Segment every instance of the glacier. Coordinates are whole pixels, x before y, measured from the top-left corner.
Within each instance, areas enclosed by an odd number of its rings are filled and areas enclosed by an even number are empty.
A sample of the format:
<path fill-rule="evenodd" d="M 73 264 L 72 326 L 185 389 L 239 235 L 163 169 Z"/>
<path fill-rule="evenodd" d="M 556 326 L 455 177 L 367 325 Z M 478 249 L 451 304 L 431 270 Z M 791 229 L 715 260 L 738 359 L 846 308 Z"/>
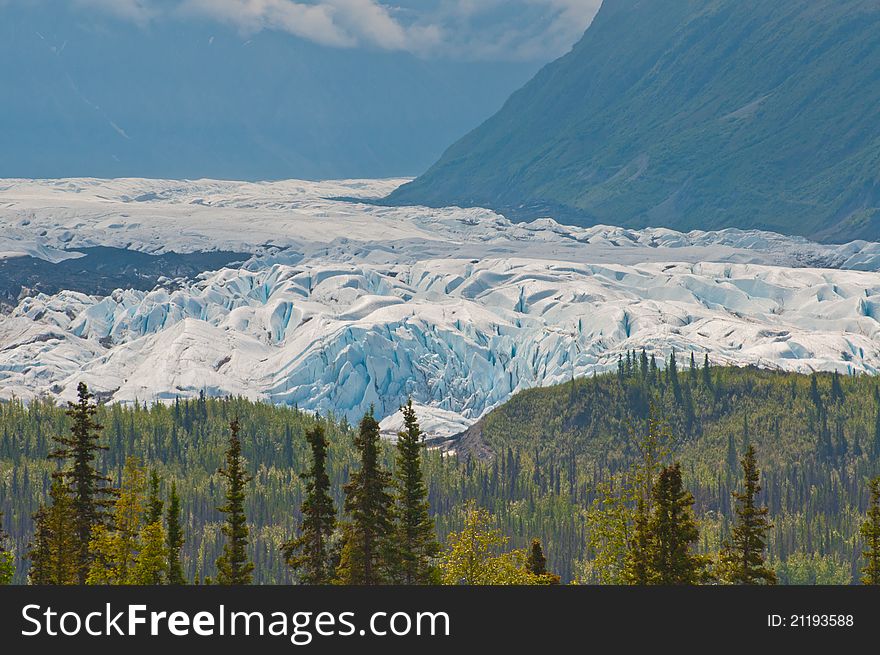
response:
<path fill-rule="evenodd" d="M 683 359 L 708 353 L 713 363 L 874 374 L 880 366 L 880 243 L 825 245 L 765 232 L 734 230 L 682 233 L 664 229 L 630 230 L 608 226 L 575 229 L 548 218 L 520 225 L 482 208 L 379 207 L 366 201 L 384 195 L 404 180 L 246 183 L 242 181 L 82 180 L 0 180 L 1 251 L 52 260 L 80 256 L 75 249 L 103 245 L 149 252 L 231 250 L 252 255 L 241 267 L 205 272 L 196 279 L 165 280 L 151 291 L 119 290 L 105 297 L 69 291 L 23 296 L 12 311 L 0 317 L 0 398 L 50 395 L 69 400 L 82 380 L 107 401 L 128 402 L 232 394 L 346 416 L 352 423 L 372 406 L 389 437 L 399 428 L 399 406 L 411 396 L 429 435 L 443 437 L 459 431 L 518 391 L 615 368 L 621 352 L 643 348 L 663 359 L 674 349 Z"/>

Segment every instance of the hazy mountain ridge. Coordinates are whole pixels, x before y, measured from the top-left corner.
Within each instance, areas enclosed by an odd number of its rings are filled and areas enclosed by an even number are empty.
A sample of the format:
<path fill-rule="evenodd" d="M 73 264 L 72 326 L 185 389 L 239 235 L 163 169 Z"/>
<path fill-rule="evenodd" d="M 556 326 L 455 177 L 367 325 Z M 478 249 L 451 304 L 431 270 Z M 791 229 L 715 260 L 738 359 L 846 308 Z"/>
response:
<path fill-rule="evenodd" d="M 880 130 L 873 111 L 880 103 L 880 82 L 874 73 L 880 65 L 880 3 L 875 0 L 818 0 L 770 3 L 747 0 L 607 0 L 585 35 L 569 54 L 544 68 L 493 117 L 451 147 L 427 173 L 389 196 L 392 204 L 487 206 L 519 221 L 549 215 L 562 222 L 586 225 L 601 223 L 630 227 L 663 226 L 681 230 L 735 227 L 804 235 L 827 241 L 880 237 Z"/>

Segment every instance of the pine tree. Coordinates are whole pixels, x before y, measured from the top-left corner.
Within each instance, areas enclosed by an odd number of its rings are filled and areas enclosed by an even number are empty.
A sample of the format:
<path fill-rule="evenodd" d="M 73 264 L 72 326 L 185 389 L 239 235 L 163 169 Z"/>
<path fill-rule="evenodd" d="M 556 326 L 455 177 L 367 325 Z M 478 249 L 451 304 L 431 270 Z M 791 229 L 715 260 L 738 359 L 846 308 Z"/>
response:
<path fill-rule="evenodd" d="M 28 556 L 30 562 L 29 583 L 35 585 L 72 585 L 78 583 L 79 561 L 78 536 L 72 496 L 60 478 L 54 477 L 50 489 L 50 502 L 48 506 L 41 507 L 34 517 L 35 526 L 33 539 L 29 545 Z"/>
<path fill-rule="evenodd" d="M 99 444 L 100 434 L 104 428 L 95 421 L 97 406 L 92 402 L 93 396 L 83 382 L 78 387 L 78 402 L 69 404 L 67 415 L 72 419 L 71 436 L 56 436 L 60 447 L 51 453 L 50 458 L 70 461 L 70 468 L 60 474 L 69 485 L 73 495 L 73 512 L 76 524 L 78 583 L 85 583 L 91 561 L 89 546 L 94 528 L 103 523 L 105 510 L 112 505 L 113 490 L 110 486 L 110 479 L 98 471 L 95 460 L 97 453 L 108 448 Z"/>
<path fill-rule="evenodd" d="M 225 481 L 226 491 L 226 503 L 217 510 L 227 515 L 221 530 L 226 538 L 222 554 L 217 560 L 217 583 L 223 585 L 242 585 L 251 584 L 254 565 L 248 560 L 247 549 L 249 532 L 244 507 L 246 485 L 252 479 L 245 473 L 239 434 L 240 426 L 238 419 L 234 419 L 230 425 L 231 433 L 226 454 L 226 467 L 218 471 Z"/>
<path fill-rule="evenodd" d="M 693 496 L 683 488 L 680 467 L 677 463 L 662 469 L 653 490 L 653 513 L 650 523 L 650 531 L 653 537 L 653 547 L 651 551 L 651 572 L 650 579 L 653 584 L 670 585 L 693 585 L 700 581 L 705 564 L 703 558 L 693 553 L 692 549 L 699 537 L 699 532 L 692 508 L 694 501 Z"/>
<path fill-rule="evenodd" d="M 750 445 L 741 461 L 744 480 L 744 488 L 742 492 L 734 492 L 733 496 L 736 502 L 736 521 L 730 540 L 723 545 L 719 565 L 720 580 L 733 584 L 776 584 L 776 573 L 764 564 L 764 555 L 766 534 L 772 526 L 768 519 L 768 508 L 758 507 L 756 501 L 761 488 L 759 482 L 760 476 L 756 461 L 754 447 Z"/>
<path fill-rule="evenodd" d="M 167 583 L 171 585 L 181 585 L 186 584 L 180 559 L 180 551 L 185 542 L 180 520 L 180 499 L 177 492 L 176 482 L 172 482 L 168 505 L 166 511 L 166 527 L 165 531 L 167 556 L 166 577 Z"/>
<path fill-rule="evenodd" d="M 704 360 L 702 370 L 702 381 L 704 386 L 708 389 L 712 389 L 712 379 L 710 369 L 710 364 L 708 354 L 707 352 L 704 356 Z"/>
<path fill-rule="evenodd" d="M 10 585 L 15 574 L 14 556 L 10 550 L 8 543 L 9 539 L 7 534 L 3 528 L 3 513 L 0 511 L 0 585 Z"/>
<path fill-rule="evenodd" d="M 393 531 L 392 514 L 393 500 L 388 490 L 391 483 L 391 475 L 382 468 L 379 459 L 379 426 L 371 410 L 362 419 L 355 444 L 360 454 L 361 464 L 360 469 L 351 475 L 350 482 L 344 486 L 345 496 L 344 509 L 350 518 L 343 528 L 343 544 L 341 558 L 337 573 L 339 581 L 343 584 L 356 585 L 370 585 L 383 584 L 388 578 L 388 570 L 394 565 L 394 555 L 390 537 Z"/>
<path fill-rule="evenodd" d="M 421 466 L 421 451 L 424 446 L 422 433 L 410 399 L 402 409 L 404 420 L 404 429 L 398 433 L 396 468 L 396 502 L 395 506 L 397 558 L 399 567 L 399 582 L 406 584 L 429 584 L 435 577 L 434 560 L 440 551 L 435 534 L 435 526 L 430 514 L 427 491 Z"/>
<path fill-rule="evenodd" d="M 160 480 L 158 474 L 155 469 L 150 471 L 149 486 L 149 494 L 147 502 L 147 515 L 145 520 L 146 524 L 161 523 L 164 504 L 160 497 Z"/>
<path fill-rule="evenodd" d="M 336 512 L 331 494 L 331 483 L 327 471 L 327 442 L 323 426 L 319 423 L 305 434 L 312 453 L 312 462 L 309 471 L 302 476 L 306 479 L 306 496 L 303 501 L 301 511 L 303 518 L 300 536 L 284 544 L 282 549 L 286 562 L 297 575 L 300 582 L 306 584 L 322 585 L 331 583 L 334 575 L 330 549 L 331 541 L 336 522 Z"/>
<path fill-rule="evenodd" d="M 862 583 L 866 585 L 880 585 L 880 477 L 876 477 L 869 481 L 869 502 L 867 517 L 860 530 L 864 545 L 863 557 L 865 562 L 862 572 Z"/>

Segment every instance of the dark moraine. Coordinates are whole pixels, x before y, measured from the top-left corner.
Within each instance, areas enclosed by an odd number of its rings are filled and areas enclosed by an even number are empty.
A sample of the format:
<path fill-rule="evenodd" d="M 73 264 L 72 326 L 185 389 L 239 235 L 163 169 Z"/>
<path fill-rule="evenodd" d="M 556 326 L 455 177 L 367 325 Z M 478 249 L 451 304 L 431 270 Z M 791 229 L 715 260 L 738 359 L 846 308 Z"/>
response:
<path fill-rule="evenodd" d="M 63 290 L 72 290 L 94 295 L 107 295 L 120 288 L 146 290 L 154 288 L 160 278 L 191 278 L 205 271 L 215 270 L 245 261 L 250 258 L 250 254 L 224 251 L 187 253 L 170 252 L 154 255 L 131 250 L 107 247 L 75 248 L 86 256 L 54 263 L 29 256 L 0 259 L 0 305 L 16 305 L 23 289 L 28 294 L 40 293 L 53 294 Z"/>

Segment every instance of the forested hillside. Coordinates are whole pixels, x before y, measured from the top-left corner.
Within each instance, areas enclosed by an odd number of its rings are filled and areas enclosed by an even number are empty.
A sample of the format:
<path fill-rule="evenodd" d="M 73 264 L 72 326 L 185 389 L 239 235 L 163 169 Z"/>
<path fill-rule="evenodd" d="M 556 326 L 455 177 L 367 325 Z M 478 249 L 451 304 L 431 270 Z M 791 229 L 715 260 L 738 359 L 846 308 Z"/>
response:
<path fill-rule="evenodd" d="M 880 472 L 880 421 L 877 380 L 868 376 L 802 375 L 754 369 L 710 367 L 701 362 L 660 366 L 639 352 L 621 361 L 619 372 L 522 393 L 487 416 L 453 444 L 454 454 L 427 451 L 423 463 L 430 506 L 441 542 L 464 528 L 469 500 L 489 510 L 512 546 L 520 549 L 540 537 L 547 554 L 547 568 L 568 580 L 595 581 L 596 534 L 609 488 L 619 487 L 639 458 L 650 410 L 667 439 L 663 463 L 680 462 L 684 487 L 692 492 L 700 536 L 696 551 L 714 556 L 731 532 L 734 510 L 731 494 L 741 483 L 740 461 L 750 444 L 755 449 L 763 488 L 757 499 L 769 507 L 768 559 L 782 582 L 857 582 L 863 549 L 859 533 L 868 504 L 868 479 Z M 159 475 L 164 496 L 173 482 L 181 498 L 184 538 L 182 561 L 185 580 L 215 578 L 215 562 L 224 545 L 219 508 L 224 502 L 223 468 L 230 423 L 237 416 L 246 471 L 254 479 L 246 485 L 245 509 L 250 528 L 249 551 L 256 583 L 292 582 L 281 547 L 298 533 L 310 455 L 305 433 L 320 423 L 328 440 L 327 469 L 335 508 L 343 510 L 345 485 L 359 466 L 354 430 L 343 421 L 245 400 L 204 398 L 165 405 L 100 406 L 97 417 L 107 449 L 98 459 L 104 472 L 119 487 L 126 459 L 133 454 Z M 16 581 L 24 583 L 28 564 L 21 559 L 33 534 L 32 516 L 49 495 L 53 473 L 61 464 L 48 459 L 56 435 L 66 434 L 71 422 L 64 409 L 44 399 L 27 405 L 17 402 L 0 404 L 0 510 L 16 556 Z M 382 465 L 395 472 L 394 448 L 386 443 L 381 452 Z"/>

